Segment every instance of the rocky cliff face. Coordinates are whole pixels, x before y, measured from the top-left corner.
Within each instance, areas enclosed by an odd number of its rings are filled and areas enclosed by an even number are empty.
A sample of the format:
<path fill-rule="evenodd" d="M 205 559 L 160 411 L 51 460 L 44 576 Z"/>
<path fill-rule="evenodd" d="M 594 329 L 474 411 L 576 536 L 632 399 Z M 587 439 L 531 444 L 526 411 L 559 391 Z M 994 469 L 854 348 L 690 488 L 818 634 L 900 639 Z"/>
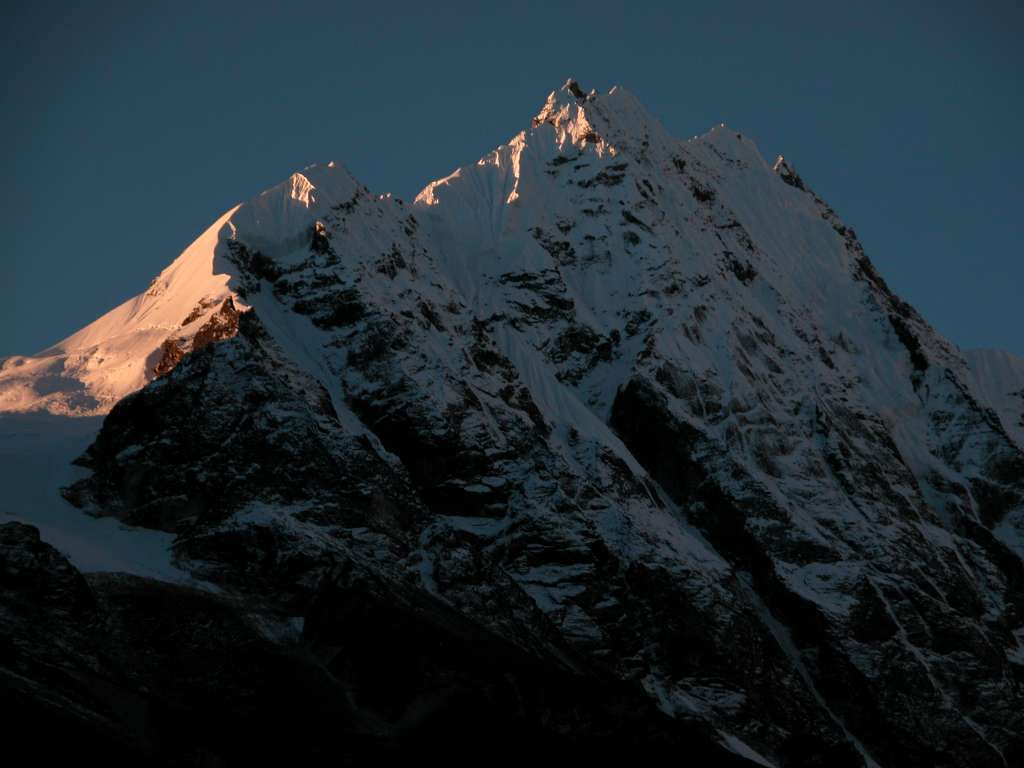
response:
<path fill-rule="evenodd" d="M 65 496 L 88 513 L 174 533 L 177 564 L 223 591 L 224 601 L 273 647 L 295 651 L 288 627 L 303 621 L 302 647 L 324 643 L 328 671 L 351 687 L 337 704 L 379 723 L 458 722 L 481 737 L 502 731 L 510 704 L 501 674 L 518 669 L 521 735 L 597 746 L 609 727 L 627 743 L 678 744 L 768 765 L 1011 765 L 1022 758 L 1024 652 L 1024 452 L 1005 399 L 996 399 L 956 350 L 886 286 L 850 230 L 786 161 L 767 164 L 749 139 L 723 126 L 686 143 L 673 138 L 622 88 L 598 95 L 571 83 L 551 95 L 529 128 L 482 160 L 426 187 L 413 204 L 371 194 L 338 165 L 314 167 L 221 218 L 213 240 L 184 254 L 161 295 L 173 299 L 177 274 L 214 274 L 210 296 L 188 297 L 202 312 L 150 351 L 149 385 L 117 402 L 81 463 L 89 471 Z M 608 698 L 620 697 L 630 715 L 608 715 Z M 346 633 L 377 626 L 376 643 Z M 479 684 L 484 704 L 466 692 Z"/>
<path fill-rule="evenodd" d="M 719 744 L 717 734 L 695 717 L 677 723 L 658 710 L 639 688 L 614 679 L 575 672 L 571 657 L 543 658 L 523 651 L 467 620 L 441 601 L 349 562 L 338 561 L 315 588 L 303 622 L 287 621 L 252 600 L 121 574 L 80 574 L 29 525 L 0 524 L 0 688 L 7 748 L 42 761 L 101 756 L 106 765 L 247 765 L 280 762 L 308 765 L 388 765 L 427 754 L 456 765 L 477 764 L 481 751 L 502 743 L 500 762 L 524 760 L 541 753 L 554 759 L 656 757 L 669 751 L 687 753 L 689 764 L 749 765 Z"/>

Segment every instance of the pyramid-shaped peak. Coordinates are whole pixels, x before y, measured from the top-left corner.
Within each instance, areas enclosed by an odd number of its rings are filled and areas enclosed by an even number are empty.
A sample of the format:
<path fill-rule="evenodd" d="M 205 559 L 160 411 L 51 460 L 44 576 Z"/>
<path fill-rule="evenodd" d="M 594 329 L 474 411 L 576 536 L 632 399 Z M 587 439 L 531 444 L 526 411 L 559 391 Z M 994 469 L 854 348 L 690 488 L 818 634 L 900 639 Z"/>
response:
<path fill-rule="evenodd" d="M 549 93 L 539 113 L 535 117 L 532 123 L 535 127 L 546 122 L 551 122 L 556 115 L 567 115 L 571 108 L 581 105 L 589 99 L 596 98 L 597 92 L 592 90 L 589 94 L 585 92 L 576 79 L 569 77 L 561 87 Z"/>
<path fill-rule="evenodd" d="M 305 231 L 313 221 L 334 206 L 348 202 L 364 189 L 342 164 L 331 162 L 308 166 L 292 174 L 289 178 L 242 204 L 232 217 L 231 223 L 238 236 L 262 242 L 271 242 L 285 240 Z"/>
<path fill-rule="evenodd" d="M 318 197 L 336 198 L 341 197 L 350 197 L 359 184 L 343 165 L 331 161 L 327 163 L 313 164 L 293 173 L 288 179 L 264 191 L 248 202 L 249 205 L 256 204 L 263 198 L 288 198 L 307 207 L 313 205 Z"/>
<path fill-rule="evenodd" d="M 627 133 L 647 125 L 657 124 L 657 120 L 651 116 L 635 96 L 623 86 L 616 85 L 603 94 L 594 89 L 586 91 L 575 78 L 569 78 L 559 89 L 550 92 L 541 110 L 534 118 L 532 124 L 535 128 L 545 123 L 560 125 L 585 122 L 591 125 L 601 124 L 605 128 L 616 127 Z"/>

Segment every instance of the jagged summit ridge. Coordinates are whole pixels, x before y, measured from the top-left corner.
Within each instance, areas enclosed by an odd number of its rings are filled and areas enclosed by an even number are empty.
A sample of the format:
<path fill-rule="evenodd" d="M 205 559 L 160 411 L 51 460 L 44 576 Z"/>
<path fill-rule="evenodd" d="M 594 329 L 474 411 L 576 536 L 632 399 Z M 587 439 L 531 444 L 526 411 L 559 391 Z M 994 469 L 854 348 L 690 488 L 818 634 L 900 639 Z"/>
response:
<path fill-rule="evenodd" d="M 58 413 L 86 414 L 106 412 L 115 401 L 152 379 L 155 356 L 165 340 L 181 329 L 181 318 L 194 315 L 197 307 L 219 305 L 230 292 L 225 288 L 231 269 L 213 255 L 221 241 L 241 238 L 257 249 L 286 249 L 301 241 L 320 213 L 353 200 L 362 186 L 339 164 L 333 162 L 306 167 L 278 185 L 225 213 L 150 284 L 149 290 L 36 356 L 8 358 L 0 374 L 0 409 L 9 410 L 45 409 Z M 536 119 L 529 139 L 526 130 L 476 165 L 496 168 L 511 175 L 498 182 L 502 194 L 494 200 L 508 205 L 518 201 L 522 185 L 519 159 L 528 142 L 552 148 L 541 153 L 564 158 L 563 151 L 592 151 L 599 158 L 611 158 L 630 146 L 630 136 L 643 136 L 641 143 L 650 143 L 652 133 L 665 142 L 674 142 L 628 91 L 618 85 L 605 94 L 587 93 L 571 77 L 560 89 L 551 93 Z M 429 206 L 451 181 L 471 172 L 471 165 L 427 186 L 416 201 Z"/>
<path fill-rule="evenodd" d="M 592 90 L 588 95 L 573 78 L 569 78 L 561 88 L 550 93 L 547 98 L 544 105 L 532 121 L 532 126 L 536 127 L 553 120 L 556 115 L 563 113 L 573 107 L 579 107 L 587 101 L 597 98 L 597 90 Z"/>

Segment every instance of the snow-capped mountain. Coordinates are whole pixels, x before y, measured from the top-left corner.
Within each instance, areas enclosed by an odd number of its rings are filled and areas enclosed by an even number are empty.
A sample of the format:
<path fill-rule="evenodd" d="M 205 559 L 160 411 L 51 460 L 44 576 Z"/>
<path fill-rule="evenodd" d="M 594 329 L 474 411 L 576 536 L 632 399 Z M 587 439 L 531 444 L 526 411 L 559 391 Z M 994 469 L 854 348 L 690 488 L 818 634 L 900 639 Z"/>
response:
<path fill-rule="evenodd" d="M 339 165 L 312 166 L 221 217 L 139 296 L 36 357 L 7 359 L 0 374 L 0 409 L 108 415 L 64 496 L 87 513 L 173 534 L 175 565 L 222 594 L 278 648 L 313 648 L 359 712 L 395 738 L 441 682 L 394 690 L 384 705 L 352 671 L 368 650 L 335 604 L 379 618 L 399 604 L 407 631 L 479 637 L 576 679 L 630 687 L 676 740 L 724 759 L 763 765 L 1011 765 L 1024 754 L 1024 424 L 1024 363 L 1008 355 L 960 352 L 887 287 L 849 229 L 782 157 L 769 164 L 749 138 L 723 125 L 689 141 L 675 139 L 623 88 L 588 93 L 569 80 L 509 144 L 427 186 L 412 203 L 372 194 Z M 616 722 L 624 743 L 639 743 L 635 725 Z"/>
<path fill-rule="evenodd" d="M 205 331 L 209 341 L 223 334 L 217 332 L 218 320 L 225 318 L 224 301 L 238 296 L 228 286 L 233 274 L 218 250 L 234 238 L 243 237 L 252 242 L 286 243 L 303 236 L 317 211 L 324 211 L 352 195 L 343 174 L 331 164 L 325 167 L 311 167 L 293 175 L 290 179 L 222 215 L 141 293 L 59 343 L 31 357 L 12 357 L 2 361 L 0 372 L 0 412 L 45 410 L 51 413 L 81 416 L 107 413 L 116 402 L 154 379 L 190 350 L 197 335 L 201 346 Z"/>

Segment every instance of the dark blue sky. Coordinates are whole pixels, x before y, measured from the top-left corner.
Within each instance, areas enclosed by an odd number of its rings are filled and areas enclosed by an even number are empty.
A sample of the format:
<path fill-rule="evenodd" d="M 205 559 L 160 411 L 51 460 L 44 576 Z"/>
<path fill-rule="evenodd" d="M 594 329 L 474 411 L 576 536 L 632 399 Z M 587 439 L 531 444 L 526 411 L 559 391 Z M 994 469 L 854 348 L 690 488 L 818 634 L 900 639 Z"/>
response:
<path fill-rule="evenodd" d="M 677 136 L 697 135 L 722 120 L 755 140 L 766 158 L 783 151 L 805 178 L 857 232 L 882 274 L 943 333 L 962 346 L 1003 347 L 1024 355 L 1024 262 L 1018 224 L 1024 201 L 1024 156 L 1021 139 L 1024 14 L 1012 2 L 744 3 L 478 3 L 259 3 L 24 4 L 7 10 L 0 34 L 0 355 L 38 352 L 137 292 L 221 212 L 312 162 L 339 159 L 373 190 L 410 198 L 424 183 L 480 156 L 527 125 L 548 92 L 572 74 L 587 88 L 624 84 Z"/>

